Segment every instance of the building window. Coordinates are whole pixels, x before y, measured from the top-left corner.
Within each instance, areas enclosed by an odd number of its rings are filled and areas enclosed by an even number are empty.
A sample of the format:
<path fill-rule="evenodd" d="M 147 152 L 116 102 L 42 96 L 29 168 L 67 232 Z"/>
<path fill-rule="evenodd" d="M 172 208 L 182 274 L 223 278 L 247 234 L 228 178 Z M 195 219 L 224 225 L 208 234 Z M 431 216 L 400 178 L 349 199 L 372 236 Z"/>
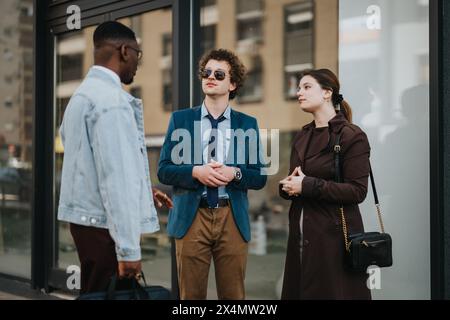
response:
<path fill-rule="evenodd" d="M 59 58 L 60 65 L 58 69 L 58 77 L 57 81 L 62 82 L 76 80 L 80 80 L 83 76 L 83 53 L 76 54 L 60 55 Z"/>
<path fill-rule="evenodd" d="M 13 106 L 13 100 L 11 96 L 9 96 L 5 98 L 4 102 L 4 106 L 7 108 L 12 108 Z"/>
<path fill-rule="evenodd" d="M 5 75 L 4 80 L 6 84 L 11 84 L 13 81 L 13 77 L 10 75 Z"/>
<path fill-rule="evenodd" d="M 32 92 L 33 88 L 33 78 L 30 76 L 25 76 L 24 81 L 24 87 L 25 93 L 29 93 Z"/>
<path fill-rule="evenodd" d="M 3 32 L 5 36 L 9 38 L 12 37 L 13 33 L 13 28 L 11 27 L 5 27 Z"/>
<path fill-rule="evenodd" d="M 23 58 L 24 68 L 28 70 L 32 70 L 33 66 L 33 53 L 30 51 L 25 51 L 23 54 Z"/>
<path fill-rule="evenodd" d="M 142 48 L 142 39 L 143 41 L 142 34 L 142 20 L 140 15 L 136 16 L 134 16 L 130 17 L 130 27 L 133 31 L 135 34 L 138 45 Z M 138 67 L 142 65 L 143 59 L 139 59 L 138 63 Z"/>
<path fill-rule="evenodd" d="M 242 41 L 261 42 L 263 38 L 262 23 L 263 14 L 264 8 L 264 0 L 250 0 L 242 1 L 236 0 L 236 8 L 237 30 L 237 37 L 238 41 Z"/>
<path fill-rule="evenodd" d="M 171 64 L 172 60 L 172 33 L 164 33 L 162 36 L 162 57 L 161 62 L 162 70 L 162 102 L 163 110 L 168 111 L 172 111 L 172 68 Z"/>
<path fill-rule="evenodd" d="M 300 71 L 313 67 L 313 26 L 314 18 L 312 1 L 309 0 L 285 6 L 284 13 L 285 37 L 284 36 L 285 63 L 284 67 L 285 95 L 286 99 L 292 99 L 296 98 L 297 84 L 298 80 L 297 78 Z"/>
<path fill-rule="evenodd" d="M 56 107 L 58 111 L 56 115 L 56 122 L 59 126 L 62 123 L 63 117 L 68 104 L 70 100 L 70 97 L 66 97 L 64 98 L 57 98 L 56 101 Z"/>
<path fill-rule="evenodd" d="M 33 100 L 29 98 L 26 98 L 24 101 L 24 115 L 27 116 L 32 116 L 33 110 Z"/>
<path fill-rule="evenodd" d="M 201 50 L 202 54 L 216 47 L 216 26 L 217 25 L 214 24 L 210 25 L 201 27 L 201 33 L 202 37 L 201 46 Z"/>
<path fill-rule="evenodd" d="M 164 57 L 173 55 L 172 54 L 172 37 L 171 33 L 166 33 L 162 35 L 162 56 Z"/>
<path fill-rule="evenodd" d="M 238 39 L 239 41 L 246 40 L 257 42 L 261 41 L 262 39 L 261 21 L 258 17 L 253 19 L 246 19 L 238 20 L 238 30 L 237 28 L 238 34 Z"/>
<path fill-rule="evenodd" d="M 19 45 L 23 47 L 30 48 L 33 46 L 33 33 L 32 29 L 21 29 L 19 33 Z"/>
<path fill-rule="evenodd" d="M 26 121 L 28 122 L 25 122 L 25 129 L 24 127 L 25 135 L 25 139 L 29 141 L 31 141 L 33 137 L 33 126 L 31 122 L 30 121 Z"/>
<path fill-rule="evenodd" d="M 244 1 L 240 0 L 237 0 L 236 3 L 237 13 L 240 14 L 252 12 L 262 12 L 264 8 L 264 1 L 262 0 L 248 0 Z"/>
<path fill-rule="evenodd" d="M 201 3 L 201 7 L 213 6 L 216 5 L 217 1 L 218 0 L 202 0 Z"/>
<path fill-rule="evenodd" d="M 263 98 L 263 93 L 262 78 L 263 72 L 262 61 L 261 56 L 257 55 L 250 59 L 251 65 L 247 66 L 248 70 L 247 75 L 244 86 L 243 86 L 238 94 L 238 102 L 243 103 L 260 102 Z"/>
<path fill-rule="evenodd" d="M 163 81 L 163 109 L 166 111 L 172 111 L 172 70 L 170 69 L 165 69 L 167 70 L 163 70 L 163 75 L 162 73 Z"/>
<path fill-rule="evenodd" d="M 216 47 L 216 33 L 218 20 L 219 16 L 219 12 L 217 7 L 216 0 L 201 0 L 200 6 L 201 6 L 200 18 L 201 34 L 200 50 L 202 54 Z"/>
<path fill-rule="evenodd" d="M 22 3 L 21 5 L 22 7 L 20 9 L 20 16 L 25 17 L 32 17 L 33 15 L 33 4 L 31 3 Z"/>
<path fill-rule="evenodd" d="M 138 15 L 130 18 L 130 26 L 131 28 L 134 32 L 138 43 L 141 44 L 142 42 L 142 20 L 140 15 Z"/>

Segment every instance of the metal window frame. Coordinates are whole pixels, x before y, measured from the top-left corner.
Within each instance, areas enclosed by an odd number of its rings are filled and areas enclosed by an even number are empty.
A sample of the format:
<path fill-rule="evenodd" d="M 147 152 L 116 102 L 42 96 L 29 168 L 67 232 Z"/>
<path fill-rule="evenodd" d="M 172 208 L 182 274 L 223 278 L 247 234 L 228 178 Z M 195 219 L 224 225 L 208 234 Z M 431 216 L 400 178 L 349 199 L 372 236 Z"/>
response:
<path fill-rule="evenodd" d="M 444 106 L 450 102 L 448 93 L 445 97 L 444 84 L 444 75 L 448 75 L 449 72 L 445 72 L 445 66 L 443 62 L 445 45 L 444 40 L 444 22 L 450 28 L 450 15 L 444 16 L 444 4 L 448 1 L 440 0 L 430 0 L 429 5 L 429 24 L 430 68 L 430 116 L 429 120 L 430 132 L 430 223 L 430 269 L 431 299 L 440 299 L 449 298 L 450 290 L 450 286 L 445 271 L 449 266 L 448 259 L 448 252 L 446 257 L 445 244 L 446 244 L 445 233 L 449 231 L 449 226 L 445 224 L 444 194 L 449 192 L 448 188 L 444 184 L 444 174 L 448 177 L 450 173 L 444 171 L 444 161 L 445 157 L 444 150 L 444 129 L 448 130 L 450 128 L 444 128 Z"/>

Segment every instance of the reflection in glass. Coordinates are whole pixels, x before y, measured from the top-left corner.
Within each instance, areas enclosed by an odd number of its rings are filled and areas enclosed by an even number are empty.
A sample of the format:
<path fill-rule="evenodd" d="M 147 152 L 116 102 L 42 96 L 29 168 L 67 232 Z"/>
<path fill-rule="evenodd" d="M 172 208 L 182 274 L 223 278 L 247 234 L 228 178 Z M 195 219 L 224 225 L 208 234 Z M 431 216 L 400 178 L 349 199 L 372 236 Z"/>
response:
<path fill-rule="evenodd" d="M 56 211 L 58 207 L 64 149 L 59 132 L 59 127 L 62 122 L 63 117 L 70 98 L 85 76 L 92 61 L 92 46 L 91 41 L 93 32 L 95 27 L 90 27 L 83 30 L 69 33 L 58 36 L 56 42 L 56 62 L 55 77 L 54 132 L 55 136 L 54 151 L 54 207 Z M 77 265 L 79 264 L 75 246 L 69 230 L 69 224 L 65 222 L 56 221 L 57 212 L 54 213 L 57 228 L 55 236 L 55 254 L 53 258 L 55 263 L 55 267 L 66 268 L 71 265 Z"/>
<path fill-rule="evenodd" d="M 171 12 L 170 8 L 144 13 L 137 16 L 118 20 L 123 24 L 127 25 L 135 31 L 140 46 L 144 54 L 140 62 L 136 76 L 132 84 L 123 88 L 133 95 L 143 100 L 145 132 L 152 184 L 170 195 L 172 189 L 159 184 L 156 173 L 160 150 L 163 142 L 166 128 L 172 109 L 172 83 L 171 79 L 172 43 Z M 56 77 L 57 81 L 55 85 L 55 182 L 55 209 L 59 201 L 59 194 L 61 173 L 64 150 L 58 132 L 67 103 L 93 63 L 93 51 L 92 36 L 96 26 L 92 26 L 75 33 L 70 33 L 58 37 L 56 43 Z M 142 252 L 143 270 L 151 282 L 171 287 L 171 271 L 170 242 L 165 230 L 168 212 L 163 209 L 158 209 L 161 231 L 155 234 L 143 235 L 141 240 L 142 246 Z M 70 265 L 79 265 L 76 249 L 66 223 L 59 222 L 57 236 L 57 253 L 55 257 L 55 266 L 63 269 Z"/>
<path fill-rule="evenodd" d="M 31 214 L 32 180 L 32 153 L 33 125 L 32 121 L 33 51 L 33 1 L 19 1 L 6 0 L 1 2 L 0 7 L 0 148 L 0 272 L 30 279 L 31 269 Z"/>
<path fill-rule="evenodd" d="M 384 269 L 381 273 L 381 290 L 373 290 L 373 298 L 392 299 L 430 299 L 430 264 L 429 159 L 429 80 L 428 1 L 416 1 L 400 0 L 396 1 L 340 0 L 340 76 L 344 95 L 352 106 L 354 114 L 354 122 L 362 127 L 368 135 L 371 146 L 371 160 L 381 204 L 386 230 L 393 236 L 393 253 L 394 264 L 392 268 Z M 368 198 L 361 208 L 367 231 L 379 230 L 373 203 L 373 196 L 370 191 Z"/>

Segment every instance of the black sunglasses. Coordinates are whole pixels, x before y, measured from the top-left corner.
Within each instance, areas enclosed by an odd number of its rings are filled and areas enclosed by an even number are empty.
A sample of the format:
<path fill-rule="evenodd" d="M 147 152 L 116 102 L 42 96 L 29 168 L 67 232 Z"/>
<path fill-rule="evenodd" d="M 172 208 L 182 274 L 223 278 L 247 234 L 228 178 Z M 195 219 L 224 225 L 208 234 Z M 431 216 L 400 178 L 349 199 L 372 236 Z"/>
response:
<path fill-rule="evenodd" d="M 214 76 L 216 80 L 221 81 L 225 79 L 226 78 L 226 74 L 225 71 L 220 70 L 216 70 L 215 72 L 214 70 Z M 204 69 L 201 73 L 201 77 L 204 79 L 206 79 L 210 77 L 213 72 L 211 69 Z"/>

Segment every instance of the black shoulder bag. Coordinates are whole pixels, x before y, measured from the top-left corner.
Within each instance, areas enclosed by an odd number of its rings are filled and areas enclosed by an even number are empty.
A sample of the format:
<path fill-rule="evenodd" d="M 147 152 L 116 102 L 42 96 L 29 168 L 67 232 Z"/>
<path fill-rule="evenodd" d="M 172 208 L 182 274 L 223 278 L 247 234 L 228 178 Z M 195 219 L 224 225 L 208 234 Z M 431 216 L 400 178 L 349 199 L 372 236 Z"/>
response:
<path fill-rule="evenodd" d="M 353 234 L 348 234 L 347 226 L 344 211 L 343 205 L 340 206 L 340 211 L 346 251 L 346 263 L 350 270 L 365 272 L 369 266 L 387 267 L 392 266 L 392 241 L 391 236 L 384 231 L 384 225 L 382 220 L 381 211 L 371 167 L 369 162 L 371 184 L 374 196 L 376 208 L 381 229 L 381 232 L 368 232 Z M 341 148 L 340 143 L 341 133 L 339 133 L 334 147 L 334 155 L 336 175 L 336 182 L 341 183 L 342 179 L 340 163 L 340 154 Z"/>
<path fill-rule="evenodd" d="M 147 284 L 143 273 L 141 273 L 142 279 L 144 283 L 144 286 L 141 286 L 137 280 L 133 278 L 131 281 L 132 288 L 129 290 L 116 290 L 117 279 L 117 275 L 115 274 L 112 276 L 107 291 L 101 292 L 96 292 L 83 294 L 78 297 L 77 300 L 172 300 L 171 293 L 169 290 L 161 286 L 147 286 Z"/>

